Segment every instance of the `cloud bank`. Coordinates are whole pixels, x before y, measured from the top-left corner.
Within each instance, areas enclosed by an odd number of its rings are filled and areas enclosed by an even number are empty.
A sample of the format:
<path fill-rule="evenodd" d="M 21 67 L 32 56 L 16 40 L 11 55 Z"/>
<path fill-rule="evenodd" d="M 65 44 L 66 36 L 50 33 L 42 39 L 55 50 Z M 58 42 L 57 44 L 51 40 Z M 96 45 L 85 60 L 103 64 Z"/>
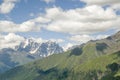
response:
<path fill-rule="evenodd" d="M 21 42 L 25 42 L 27 39 L 23 37 L 14 33 L 10 33 L 6 35 L 4 35 L 0 34 L 0 49 L 7 48 L 13 48 L 14 50 L 15 46 L 16 46 L 20 44 Z M 50 41 L 58 43 L 61 43 L 65 41 L 61 39 L 50 39 L 46 40 L 41 38 L 27 38 L 30 39 L 31 39 L 38 43 L 41 43 L 45 42 Z"/>
<path fill-rule="evenodd" d="M 71 40 L 77 42 L 80 44 L 85 43 L 91 40 L 94 40 L 103 39 L 109 36 L 110 35 L 99 35 L 95 36 L 85 35 L 75 35 L 68 38 Z"/>
<path fill-rule="evenodd" d="M 51 2 L 55 2 L 55 0 L 45 0 L 43 1 L 47 3 L 47 4 Z"/>
<path fill-rule="evenodd" d="M 13 34 L 15 33 L 10 33 L 7 35 L 0 35 L 0 49 L 5 48 L 13 48 L 17 45 L 21 43 L 21 42 L 25 40 L 24 38 L 18 35 Z"/>
<path fill-rule="evenodd" d="M 2 4 L 0 4 L 0 13 L 2 14 L 6 14 L 12 11 L 12 10 L 15 6 L 15 3 L 19 1 L 17 0 L 3 0 Z"/>
<path fill-rule="evenodd" d="M 100 6 L 96 5 L 91 5 L 93 6 L 89 6 L 82 8 L 71 9 L 66 11 L 60 8 L 56 7 L 51 8 L 47 9 L 45 14 L 36 18 L 26 21 L 20 24 L 17 24 L 11 21 L 0 21 L 0 25 L 1 27 L 0 32 L 21 32 L 36 31 L 40 31 L 42 27 L 43 28 L 52 31 L 65 33 L 74 34 L 92 34 L 98 32 L 102 32 L 111 29 L 120 29 L 119 27 L 120 25 L 120 16 L 116 14 L 115 10 L 109 7 L 110 8 L 105 9 Z M 5 28 L 7 29 L 4 29 Z"/>
<path fill-rule="evenodd" d="M 0 32 L 5 32 L 10 33 L 7 37 L 11 36 L 11 35 L 18 38 L 18 35 L 12 34 L 11 33 L 20 32 L 41 31 L 43 28 L 49 31 L 59 32 L 63 33 L 67 33 L 71 35 L 71 37 L 69 37 L 69 40 L 74 41 L 81 43 L 84 43 L 92 39 L 92 40 L 104 38 L 109 35 L 104 35 L 90 36 L 91 35 L 100 32 L 104 32 L 108 30 L 114 29 L 115 30 L 120 30 L 120 15 L 115 12 L 120 10 L 120 0 L 79 0 L 86 3 L 87 4 L 85 7 L 81 8 L 77 8 L 73 9 L 65 10 L 59 7 L 46 8 L 45 13 L 37 17 L 26 21 L 18 24 L 13 22 L 14 21 L 0 20 Z M 16 4 L 17 0 L 4 0 L 2 4 L 0 6 L 0 13 L 4 14 L 9 13 L 15 6 L 15 2 Z M 1 41 L 0 41 L 2 45 L 0 47 L 6 46 L 8 45 L 3 45 L 6 44 L 11 44 L 7 46 L 18 44 L 21 41 L 25 39 L 19 35 L 19 40 L 14 41 L 17 43 L 9 43 L 13 41 L 10 38 L 6 39 L 5 36 L 0 35 L 0 37 Z M 47 3 L 54 2 L 54 0 L 43 0 Z M 59 38 L 58 42 L 62 42 L 61 38 L 60 40 Z M 10 39 L 12 41 L 10 41 L 9 41 L 7 40 Z M 67 45 L 70 46 L 71 46 L 71 44 Z M 54 39 L 51 40 L 55 41 Z"/>

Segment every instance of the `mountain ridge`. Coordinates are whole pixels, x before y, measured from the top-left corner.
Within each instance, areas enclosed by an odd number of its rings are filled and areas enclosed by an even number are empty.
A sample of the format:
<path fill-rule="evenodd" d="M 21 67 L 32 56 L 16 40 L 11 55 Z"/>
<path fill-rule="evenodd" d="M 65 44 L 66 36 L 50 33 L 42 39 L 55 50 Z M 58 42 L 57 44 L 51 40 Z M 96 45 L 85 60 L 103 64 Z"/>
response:
<path fill-rule="evenodd" d="M 24 42 L 20 42 L 22 43 L 14 49 L 10 48 L 4 48 L 0 50 L 0 64 L 1 62 L 0 67 L 0 73 L 1 73 L 14 67 L 25 64 L 32 61 L 46 57 L 51 55 L 54 54 L 62 53 L 63 51 L 62 47 L 58 46 L 60 45 L 55 42 L 50 42 L 52 41 L 42 43 L 38 43 L 33 40 L 30 40 L 26 45 Z M 45 51 L 43 53 L 43 50 L 47 50 Z M 36 50 L 35 52 L 33 51 Z"/>
<path fill-rule="evenodd" d="M 8 71 L 1 75 L 0 74 L 0 79 L 2 80 L 6 79 L 13 80 L 41 80 L 39 79 L 46 80 L 85 80 L 119 80 L 120 78 L 120 67 L 117 66 L 120 66 L 120 42 L 119 40 L 120 38 L 117 32 L 115 35 L 113 35 L 101 40 L 91 41 L 90 41 L 85 44 L 81 46 L 79 46 L 73 49 L 68 51 L 61 54 L 55 54 L 40 60 L 21 66 L 15 68 Z M 119 37 L 114 37 L 117 35 Z"/>

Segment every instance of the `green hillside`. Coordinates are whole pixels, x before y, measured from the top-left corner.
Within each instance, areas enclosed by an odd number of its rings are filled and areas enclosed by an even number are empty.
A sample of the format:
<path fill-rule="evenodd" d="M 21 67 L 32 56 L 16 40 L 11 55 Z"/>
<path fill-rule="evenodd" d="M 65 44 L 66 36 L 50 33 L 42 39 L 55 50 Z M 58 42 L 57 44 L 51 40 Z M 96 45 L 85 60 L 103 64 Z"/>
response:
<path fill-rule="evenodd" d="M 8 71 L 3 74 L 0 75 L 0 80 L 120 80 L 120 43 L 120 39 L 118 35 L 120 35 L 120 32 L 119 32 L 115 35 L 114 35 L 102 40 L 93 41 L 89 41 L 89 42 L 81 46 L 77 47 L 70 51 L 60 54 L 55 54 L 53 55 L 40 60 L 35 61 L 25 65 L 17 67 Z"/>
<path fill-rule="evenodd" d="M 70 54 L 70 52 L 68 52 L 66 53 L 57 55 L 53 55 L 49 57 L 42 60 L 37 61 L 32 63 L 30 63 L 26 65 L 17 67 L 5 73 L 0 76 L 0 80 L 33 80 L 89 80 L 93 80 L 93 77 L 96 80 L 119 80 L 120 72 L 120 52 L 114 53 L 115 54 L 105 55 L 82 63 L 79 61 L 80 57 L 78 56 L 74 56 L 76 55 L 69 56 Z"/>

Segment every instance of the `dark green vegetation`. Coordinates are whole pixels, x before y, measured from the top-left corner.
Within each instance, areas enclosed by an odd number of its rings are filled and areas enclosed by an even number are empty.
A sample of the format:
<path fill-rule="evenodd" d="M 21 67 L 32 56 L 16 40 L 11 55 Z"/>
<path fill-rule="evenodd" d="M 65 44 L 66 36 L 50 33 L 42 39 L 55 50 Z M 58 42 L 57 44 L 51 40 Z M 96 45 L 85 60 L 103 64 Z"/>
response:
<path fill-rule="evenodd" d="M 8 71 L 3 74 L 0 75 L 0 80 L 120 80 L 120 32 L 118 32 L 118 33 L 105 39 L 94 41 L 90 41 L 87 43 L 81 46 L 70 51 L 68 51 L 62 54 L 55 54 L 46 58 L 21 66 L 15 68 Z"/>

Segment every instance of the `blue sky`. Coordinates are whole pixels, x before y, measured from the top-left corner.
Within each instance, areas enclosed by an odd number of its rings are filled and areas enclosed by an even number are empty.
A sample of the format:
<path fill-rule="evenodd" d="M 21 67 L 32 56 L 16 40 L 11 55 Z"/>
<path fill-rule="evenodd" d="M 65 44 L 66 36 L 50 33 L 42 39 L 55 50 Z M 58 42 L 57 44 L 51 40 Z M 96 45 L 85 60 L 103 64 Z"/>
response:
<path fill-rule="evenodd" d="M 118 0 L 113 1 L 113 0 L 102 1 L 100 0 L 0 0 L 0 26 L 1 30 L 0 31 L 0 35 L 3 37 L 8 35 L 11 33 L 13 33 L 18 36 L 23 37 L 30 38 L 28 37 L 41 38 L 44 40 L 55 39 L 60 39 L 64 41 L 60 43 L 60 45 L 64 46 L 68 44 L 80 44 L 92 39 L 100 39 L 108 36 L 112 34 L 113 34 L 120 29 L 119 27 L 120 17 L 119 19 L 120 10 L 119 5 L 120 7 L 120 1 Z M 103 7 L 108 6 L 106 9 Z"/>
<path fill-rule="evenodd" d="M 12 11 L 8 14 L 2 15 L 1 13 L 0 18 L 3 19 L 10 19 L 8 18 L 13 19 L 11 20 L 17 23 L 20 23 L 30 19 L 31 18 L 37 17 L 39 14 L 44 14 L 46 8 L 51 8 L 55 6 L 58 7 L 60 7 L 65 10 L 72 9 L 85 6 L 85 3 L 81 2 L 78 0 L 57 0 L 54 2 L 47 3 L 43 0 L 21 0 L 17 2 L 16 5 Z M 30 14 L 32 13 L 35 15 L 31 17 Z M 2 2 L 2 0 L 0 1 L 0 5 Z"/>

